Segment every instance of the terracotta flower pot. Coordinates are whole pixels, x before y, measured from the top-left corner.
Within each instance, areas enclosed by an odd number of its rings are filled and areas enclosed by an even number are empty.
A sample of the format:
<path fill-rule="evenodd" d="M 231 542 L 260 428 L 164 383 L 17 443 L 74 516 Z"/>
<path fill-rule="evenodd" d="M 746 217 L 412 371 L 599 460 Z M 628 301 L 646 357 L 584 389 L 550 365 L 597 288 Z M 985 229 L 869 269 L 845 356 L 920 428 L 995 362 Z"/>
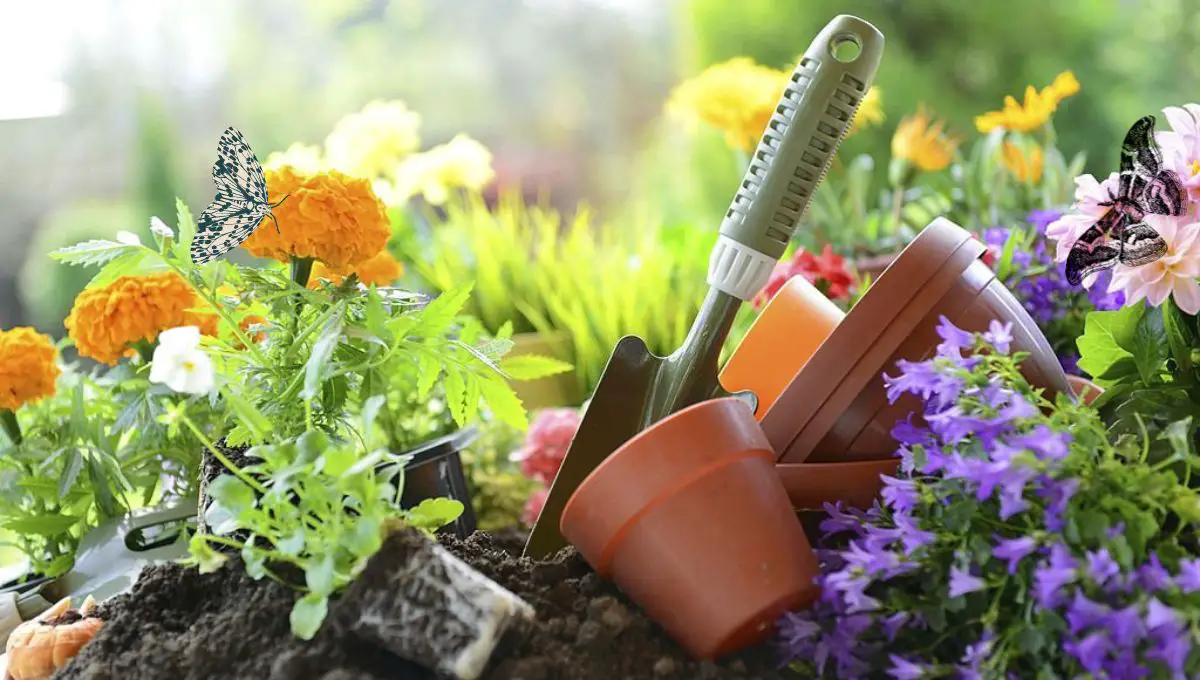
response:
<path fill-rule="evenodd" d="M 722 385 L 730 393 L 746 390 L 752 390 L 757 398 L 756 418 L 761 419 L 794 377 L 845 317 L 845 313 L 803 277 L 797 276 L 789 280 L 764 307 L 718 376 Z"/>
<path fill-rule="evenodd" d="M 896 422 L 921 408 L 919 400 L 909 394 L 889 405 L 881 376 L 886 370 L 895 374 L 897 360 L 920 361 L 932 355 L 940 341 L 935 328 L 943 315 L 963 330 L 984 331 L 992 320 L 1012 323 L 1012 350 L 1030 353 L 1020 368 L 1031 384 L 1052 394 L 1071 389 L 1052 349 L 1027 312 L 980 259 L 986 248 L 953 222 L 939 218 L 922 231 L 873 285 L 805 365 L 762 418 L 762 426 L 781 463 L 830 462 L 888 459 L 897 447 L 890 434 Z"/>
<path fill-rule="evenodd" d="M 1089 380 L 1079 376 L 1071 375 L 1066 375 L 1067 380 L 1072 389 L 1073 393 L 1083 400 L 1083 403 L 1090 405 L 1097 398 L 1104 393 L 1104 389 Z"/>
<path fill-rule="evenodd" d="M 561 517 L 561 531 L 602 577 L 611 578 L 680 644 L 697 657 L 714 658 L 767 638 L 772 632 L 773 623 L 783 612 L 809 605 L 819 593 L 812 582 L 819 567 L 774 467 L 775 456 L 747 404 L 733 398 L 705 401 L 671 415 L 630 440 L 590 474 L 570 499 Z"/>
<path fill-rule="evenodd" d="M 889 458 L 880 460 L 798 464 L 782 463 L 776 464 L 776 469 L 793 505 L 796 510 L 820 510 L 825 503 L 841 502 L 846 506 L 865 510 L 871 506 L 883 488 L 881 475 L 895 475 L 899 464 L 899 458 Z"/>

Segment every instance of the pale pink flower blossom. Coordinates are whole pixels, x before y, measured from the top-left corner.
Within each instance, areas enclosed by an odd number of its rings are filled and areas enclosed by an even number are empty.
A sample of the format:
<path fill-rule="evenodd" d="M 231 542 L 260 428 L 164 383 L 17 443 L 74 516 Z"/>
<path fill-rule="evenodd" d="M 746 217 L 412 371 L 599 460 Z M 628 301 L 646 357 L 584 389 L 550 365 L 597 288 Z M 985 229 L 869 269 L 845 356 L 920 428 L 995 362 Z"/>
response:
<path fill-rule="evenodd" d="M 1134 267 L 1118 264 L 1115 268 L 1108 290 L 1112 292 L 1123 290 L 1126 298 L 1125 305 L 1132 305 L 1144 299 L 1157 308 L 1173 295 L 1176 303 L 1180 309 L 1189 314 L 1197 314 L 1200 310 L 1200 284 L 1196 280 L 1200 275 L 1200 223 L 1190 221 L 1186 218 L 1177 218 L 1146 214 L 1144 222 L 1154 229 L 1167 243 L 1169 249 L 1163 257 L 1151 263 Z"/>
<path fill-rule="evenodd" d="M 1071 248 L 1082 234 L 1099 221 L 1110 208 L 1106 203 L 1111 203 L 1113 197 L 1119 189 L 1118 173 L 1114 172 L 1101 182 L 1089 173 L 1075 177 L 1075 201 L 1071 210 L 1047 226 L 1045 236 L 1056 241 L 1056 261 L 1065 261 Z"/>
<path fill-rule="evenodd" d="M 1188 191 L 1188 198 L 1192 201 L 1200 201 L 1200 104 L 1191 103 L 1180 107 L 1167 107 L 1162 110 L 1171 129 L 1156 132 L 1156 140 L 1162 151 L 1164 168 L 1175 171 Z"/>

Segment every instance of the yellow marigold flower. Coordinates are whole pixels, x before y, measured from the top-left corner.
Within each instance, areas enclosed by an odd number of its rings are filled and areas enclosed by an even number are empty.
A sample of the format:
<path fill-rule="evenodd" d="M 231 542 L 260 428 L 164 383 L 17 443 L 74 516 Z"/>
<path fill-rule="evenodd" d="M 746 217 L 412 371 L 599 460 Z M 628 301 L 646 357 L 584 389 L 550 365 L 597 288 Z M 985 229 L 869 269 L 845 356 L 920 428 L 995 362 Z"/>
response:
<path fill-rule="evenodd" d="M 369 180 L 350 177 L 336 170 L 304 175 L 289 166 L 266 172 L 270 196 L 288 195 L 288 199 L 274 209 L 279 229 L 268 219 L 241 245 L 256 256 L 287 262 L 293 257 L 318 259 L 336 270 L 353 266 L 378 254 L 385 246 L 391 234 L 390 224 L 384 206 L 373 191 Z"/>
<path fill-rule="evenodd" d="M 1001 159 L 1004 164 L 1019 182 L 1037 184 L 1041 179 L 1044 167 L 1044 157 L 1042 149 L 1038 146 L 1034 146 L 1028 155 L 1024 154 L 1017 145 L 1007 141 L 1003 144 Z"/>
<path fill-rule="evenodd" d="M 863 128 L 881 124 L 886 119 L 882 107 L 882 96 L 879 88 L 873 86 L 868 89 L 852 121 L 848 134 L 852 134 Z"/>
<path fill-rule="evenodd" d="M 49 337 L 27 327 L 19 327 L 9 330 L 0 330 L 0 409 L 14 411 L 26 403 L 33 402 L 55 394 L 56 380 L 60 373 L 56 360 L 56 351 Z"/>
<path fill-rule="evenodd" d="M 763 66 L 746 57 L 738 57 L 710 67 L 698 75 L 680 84 L 672 93 L 667 104 L 668 110 L 689 119 L 707 124 L 723 132 L 728 145 L 733 148 L 749 152 L 762 135 L 790 76 L 789 72 Z"/>
<path fill-rule="evenodd" d="M 1012 131 L 1029 132 L 1038 129 L 1047 123 L 1061 101 L 1079 91 L 1080 86 L 1073 73 L 1068 71 L 1059 74 L 1051 85 L 1044 88 L 1039 92 L 1032 86 L 1027 86 L 1023 104 L 1011 96 L 1005 97 L 1003 110 L 990 112 L 977 117 L 975 121 L 978 131 L 985 134 L 999 127 Z"/>
<path fill-rule="evenodd" d="M 294 143 L 282 152 L 276 152 L 269 155 L 263 165 L 265 170 L 277 169 L 287 165 L 299 172 L 313 174 L 325 169 L 325 162 L 318 147 L 299 143 Z"/>
<path fill-rule="evenodd" d="M 120 277 L 106 286 L 83 290 L 76 298 L 72 309 L 64 324 L 81 355 L 112 366 L 131 349 L 131 345 L 141 341 L 154 342 L 162 331 L 179 326 L 198 325 L 204 334 L 215 335 L 217 328 L 217 314 L 196 309 L 200 304 L 191 286 L 174 271 L 148 275 Z"/>
<path fill-rule="evenodd" d="M 925 112 L 924 108 L 920 108 L 917 113 L 902 120 L 892 138 L 891 147 L 893 156 L 908 162 L 925 172 L 934 172 L 946 168 L 952 160 L 960 140 L 945 133 L 943 121 L 935 121 Z"/>
<path fill-rule="evenodd" d="M 452 190 L 459 189 L 478 191 L 488 184 L 494 177 L 491 152 L 479 142 L 461 133 L 447 143 L 409 157 L 396 168 L 394 179 L 389 189 L 387 202 L 392 205 L 399 204 L 420 193 L 428 203 L 435 205 L 445 204 Z"/>
<path fill-rule="evenodd" d="M 402 101 L 375 101 L 368 104 L 359 112 L 345 116 L 336 125 L 325 141 L 325 156 L 331 168 L 351 175 L 368 178 L 375 178 L 391 170 L 401 160 L 418 149 L 420 144 L 419 129 L 421 121 L 419 114 L 410 111 Z"/>
<path fill-rule="evenodd" d="M 386 249 L 375 256 L 342 273 L 332 271 L 321 263 L 314 264 L 308 284 L 309 288 L 316 288 L 319 284 L 318 279 L 325 279 L 336 285 L 341 283 L 351 272 L 357 274 L 359 280 L 365 285 L 388 286 L 394 283 L 403 275 L 404 270 L 403 265 Z"/>

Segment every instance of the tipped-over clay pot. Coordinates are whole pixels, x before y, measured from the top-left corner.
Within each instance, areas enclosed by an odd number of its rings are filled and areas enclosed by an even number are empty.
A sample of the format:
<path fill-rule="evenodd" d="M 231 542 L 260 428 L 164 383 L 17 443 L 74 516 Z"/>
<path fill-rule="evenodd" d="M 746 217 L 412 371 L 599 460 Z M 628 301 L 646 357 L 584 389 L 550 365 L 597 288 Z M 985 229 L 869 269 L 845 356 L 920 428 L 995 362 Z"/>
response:
<path fill-rule="evenodd" d="M 775 620 L 786 611 L 807 606 L 819 594 L 813 582 L 819 566 L 774 467 L 775 458 L 749 406 L 736 398 L 724 398 L 699 403 L 665 418 L 627 442 L 586 478 L 565 507 L 560 524 L 562 532 L 602 577 L 611 578 L 678 642 L 697 658 L 715 658 L 769 637 Z"/>
<path fill-rule="evenodd" d="M 844 318 L 846 314 L 803 277 L 795 276 L 782 286 L 761 311 L 722 370 L 719 379 L 724 389 L 731 393 L 751 389 L 757 398 L 756 416 L 760 421 L 782 392 Z"/>
<path fill-rule="evenodd" d="M 1069 389 L 1064 371 L 1039 328 L 995 275 L 980 259 L 986 248 L 954 223 L 940 217 L 923 230 L 873 285 L 805 365 L 762 418 L 763 429 L 782 463 L 833 462 L 891 458 L 896 447 L 890 432 L 897 421 L 920 408 L 920 400 L 907 395 L 888 405 L 881 373 L 896 371 L 897 360 L 921 361 L 931 355 L 940 341 L 935 329 L 941 316 L 968 331 L 984 331 L 992 320 L 1012 323 L 1012 350 L 1030 353 L 1020 368 L 1031 384 L 1053 394 Z"/>

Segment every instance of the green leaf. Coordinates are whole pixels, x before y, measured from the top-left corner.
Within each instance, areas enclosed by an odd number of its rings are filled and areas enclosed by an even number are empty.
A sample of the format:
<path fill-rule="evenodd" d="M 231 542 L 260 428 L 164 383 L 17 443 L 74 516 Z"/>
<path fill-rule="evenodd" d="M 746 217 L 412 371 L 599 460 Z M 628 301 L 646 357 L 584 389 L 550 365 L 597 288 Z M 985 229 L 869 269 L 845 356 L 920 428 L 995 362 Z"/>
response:
<path fill-rule="evenodd" d="M 410 331 L 411 335 L 419 337 L 437 337 L 446 335 L 454 321 L 465 305 L 470 295 L 473 284 L 461 285 L 443 293 L 430 302 L 421 312 L 420 323 Z"/>
<path fill-rule="evenodd" d="M 263 414 L 250 402 L 239 394 L 237 390 L 227 389 L 222 389 L 221 394 L 225 401 L 239 420 L 239 424 L 243 426 L 249 438 L 245 443 L 262 443 L 273 428 L 272 421 Z"/>
<path fill-rule="evenodd" d="M 1101 373 L 1097 374 L 1093 374 L 1095 378 L 1102 380 L 1118 380 L 1125 377 L 1139 375 L 1139 367 L 1137 362 L 1131 354 L 1120 358 L 1110 365 Z"/>
<path fill-rule="evenodd" d="M 206 494 L 231 513 L 239 514 L 255 506 L 255 491 L 237 477 L 231 474 L 222 474 L 206 486 Z"/>
<path fill-rule="evenodd" d="M 1196 332 L 1196 322 L 1195 318 L 1181 311 L 1172 298 L 1163 307 L 1163 323 L 1171 353 L 1177 365 L 1177 377 L 1183 384 L 1188 385 L 1195 381 L 1194 365 L 1191 356 L 1192 348 L 1197 345 Z"/>
<path fill-rule="evenodd" d="M 1132 306 L 1113 311 L 1092 311 L 1086 317 L 1084 334 L 1077 339 L 1076 343 L 1081 355 L 1079 366 L 1091 375 L 1099 377 L 1107 373 L 1115 364 L 1123 359 L 1133 359 L 1132 349 L 1137 325 L 1144 311 L 1144 307 Z"/>
<path fill-rule="evenodd" d="M 381 547 L 383 538 L 382 533 L 382 521 L 378 518 L 373 516 L 357 517 L 351 531 L 344 535 L 346 547 L 356 555 L 362 557 L 374 555 Z"/>
<path fill-rule="evenodd" d="M 371 432 L 379 413 L 386 404 L 386 396 L 377 394 L 366 399 L 361 408 L 361 425 L 364 436 Z"/>
<path fill-rule="evenodd" d="M 1164 369 L 1164 363 L 1170 354 L 1161 306 L 1145 310 L 1136 324 L 1130 349 L 1143 383 L 1148 385 L 1158 381 Z"/>
<path fill-rule="evenodd" d="M 196 563 L 201 574 L 212 573 L 219 569 L 228 560 L 229 556 L 214 549 L 207 541 L 204 534 L 196 533 L 189 541 L 189 554 Z"/>
<path fill-rule="evenodd" d="M 112 518 L 124 514 L 124 509 L 118 503 L 112 491 L 109 478 L 104 468 L 103 462 L 98 455 L 85 455 L 86 468 L 94 495 L 97 508 L 104 518 Z"/>
<path fill-rule="evenodd" d="M 480 391 L 487 406 L 494 416 L 506 424 L 522 432 L 528 428 L 528 415 L 521 401 L 509 385 L 504 380 L 488 379 L 482 379 L 479 384 Z"/>
<path fill-rule="evenodd" d="M 188 264 L 192 263 L 190 252 L 190 247 L 195 235 L 196 227 L 195 222 L 189 208 L 183 200 L 176 197 L 176 212 L 178 240 L 174 248 L 176 256 Z"/>
<path fill-rule="evenodd" d="M 324 596 L 331 595 L 334 589 L 335 573 L 334 559 L 332 555 L 326 554 L 317 561 L 309 563 L 306 568 L 305 579 L 307 588 L 313 593 Z"/>
<path fill-rule="evenodd" d="M 56 536 L 67 532 L 80 521 L 80 517 L 63 514 L 49 514 L 47 515 L 21 517 L 5 520 L 1 526 L 6 530 L 19 534 L 33 534 L 41 536 Z"/>
<path fill-rule="evenodd" d="M 52 251 L 48 254 L 51 258 L 65 264 L 77 266 L 93 266 L 102 265 L 122 256 L 142 249 L 142 246 L 129 245 L 115 241 L 95 239 Z"/>
<path fill-rule="evenodd" d="M 513 380 L 523 381 L 532 380 L 572 371 L 573 365 L 554 358 L 536 355 L 519 355 L 502 359 L 498 367 Z"/>
<path fill-rule="evenodd" d="M 334 352 L 340 341 L 344 323 L 340 312 L 332 317 L 322 330 L 312 349 L 312 353 L 305 365 L 305 373 L 304 386 L 301 392 L 302 397 L 307 400 L 311 400 L 320 394 L 321 379 Z"/>
<path fill-rule="evenodd" d="M 167 266 L 160 262 L 148 263 L 147 251 L 140 249 L 136 249 L 131 252 L 121 255 L 104 266 L 100 270 L 85 286 L 89 289 L 104 286 L 123 276 L 138 274 L 145 274 L 165 270 Z"/>
<path fill-rule="evenodd" d="M 298 527 L 293 530 L 291 534 L 279 541 L 275 544 L 278 551 L 284 555 L 292 557 L 298 556 L 304 548 L 306 536 L 302 527 Z"/>
<path fill-rule="evenodd" d="M 74 485 L 84 465 L 84 460 L 82 454 L 76 449 L 72 449 L 67 455 L 62 475 L 60 477 L 58 491 L 60 497 L 66 497 Z"/>
<path fill-rule="evenodd" d="M 464 505 L 460 501 L 447 498 L 433 498 L 424 500 L 415 507 L 408 510 L 406 518 L 408 524 L 423 530 L 432 532 L 456 520 L 464 511 Z"/>
<path fill-rule="evenodd" d="M 267 573 L 265 562 L 266 562 L 264 553 L 254 547 L 255 540 L 252 536 L 243 546 L 241 550 L 241 555 L 247 575 L 255 580 L 259 580 L 264 577 Z"/>
<path fill-rule="evenodd" d="M 292 632 L 298 638 L 310 641 L 319 629 L 327 614 L 328 608 L 328 598 L 314 593 L 309 593 L 296 601 L 290 614 L 289 619 Z"/>

